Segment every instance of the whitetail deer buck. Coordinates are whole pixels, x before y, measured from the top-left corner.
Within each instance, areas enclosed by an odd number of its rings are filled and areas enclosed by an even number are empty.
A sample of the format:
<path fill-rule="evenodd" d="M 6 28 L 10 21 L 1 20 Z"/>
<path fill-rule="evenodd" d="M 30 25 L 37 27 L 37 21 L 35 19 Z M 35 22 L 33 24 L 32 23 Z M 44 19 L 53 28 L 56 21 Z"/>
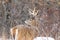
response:
<path fill-rule="evenodd" d="M 14 39 L 15 37 L 15 40 L 32 40 L 36 37 L 38 36 L 38 30 L 34 29 L 36 28 L 26 26 L 24 25 L 18 25 L 12 28 L 11 29 L 11 34 Z"/>

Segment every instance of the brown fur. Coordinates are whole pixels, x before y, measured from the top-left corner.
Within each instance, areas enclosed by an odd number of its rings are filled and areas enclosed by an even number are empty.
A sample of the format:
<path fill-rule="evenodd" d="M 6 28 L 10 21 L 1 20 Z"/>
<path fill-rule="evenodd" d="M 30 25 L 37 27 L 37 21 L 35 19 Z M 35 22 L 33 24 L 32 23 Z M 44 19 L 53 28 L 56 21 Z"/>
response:
<path fill-rule="evenodd" d="M 13 35 L 17 34 L 16 33 L 16 29 L 18 29 L 18 33 L 17 40 L 33 40 L 33 37 L 34 39 L 37 35 L 38 37 L 38 30 L 34 29 L 36 28 L 25 26 L 27 25 L 18 25 L 12 28 Z"/>

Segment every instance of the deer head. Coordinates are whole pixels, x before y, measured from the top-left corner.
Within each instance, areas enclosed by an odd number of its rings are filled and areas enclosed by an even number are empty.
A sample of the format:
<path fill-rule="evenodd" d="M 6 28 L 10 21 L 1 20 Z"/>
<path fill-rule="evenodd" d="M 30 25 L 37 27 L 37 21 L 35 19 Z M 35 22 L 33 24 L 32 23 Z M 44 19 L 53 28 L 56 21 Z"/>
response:
<path fill-rule="evenodd" d="M 39 13 L 38 12 L 35 7 L 33 10 L 29 9 L 29 14 L 35 16 Z"/>

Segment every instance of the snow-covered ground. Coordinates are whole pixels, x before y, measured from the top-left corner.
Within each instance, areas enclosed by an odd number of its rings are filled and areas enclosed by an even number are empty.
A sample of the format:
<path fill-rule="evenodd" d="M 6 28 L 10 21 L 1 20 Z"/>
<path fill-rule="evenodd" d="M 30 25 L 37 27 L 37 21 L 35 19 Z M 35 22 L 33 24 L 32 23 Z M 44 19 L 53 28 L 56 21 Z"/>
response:
<path fill-rule="evenodd" d="M 6 40 L 2 38 L 1 38 L 0 39 L 1 40 Z M 12 39 L 5 39 L 7 40 L 11 40 Z"/>
<path fill-rule="evenodd" d="M 56 40 L 54 38 L 48 37 L 38 37 L 34 38 L 34 40 Z"/>
<path fill-rule="evenodd" d="M 50 37 L 37 37 L 32 40 L 56 40 L 54 38 Z M 11 39 L 5 39 L 8 40 L 13 40 Z M 3 40 L 1 37 L 0 40 Z"/>

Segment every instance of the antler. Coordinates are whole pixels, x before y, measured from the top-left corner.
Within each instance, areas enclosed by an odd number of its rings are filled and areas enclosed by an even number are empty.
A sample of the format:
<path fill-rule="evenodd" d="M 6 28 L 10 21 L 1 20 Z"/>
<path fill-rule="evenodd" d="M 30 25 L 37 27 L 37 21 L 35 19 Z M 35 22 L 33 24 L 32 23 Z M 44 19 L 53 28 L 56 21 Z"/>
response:
<path fill-rule="evenodd" d="M 29 9 L 30 16 L 31 15 L 35 16 L 39 13 L 38 12 L 35 7 L 34 10 Z"/>

